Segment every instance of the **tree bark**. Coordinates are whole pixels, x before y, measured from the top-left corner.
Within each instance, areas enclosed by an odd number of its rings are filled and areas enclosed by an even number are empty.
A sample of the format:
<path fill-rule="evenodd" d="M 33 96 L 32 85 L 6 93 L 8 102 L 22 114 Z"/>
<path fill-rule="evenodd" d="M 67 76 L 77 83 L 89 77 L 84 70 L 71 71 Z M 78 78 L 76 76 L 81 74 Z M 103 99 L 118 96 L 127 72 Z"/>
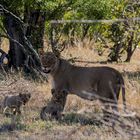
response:
<path fill-rule="evenodd" d="M 45 25 L 46 13 L 38 9 L 39 10 L 32 10 L 28 8 L 26 8 L 24 14 L 24 19 L 25 23 L 29 24 L 28 25 L 26 31 L 26 36 L 29 40 L 33 46 L 36 51 L 38 51 L 41 47 L 41 50 L 44 46 L 44 42 L 43 39 L 44 35 Z"/>
<path fill-rule="evenodd" d="M 83 24 L 82 27 L 82 33 L 83 31 L 82 36 L 82 41 L 83 41 L 87 34 L 90 27 L 90 25 Z"/>
<path fill-rule="evenodd" d="M 118 60 L 120 57 L 119 53 L 120 54 L 121 47 L 122 49 L 122 44 L 115 44 L 112 49 L 109 55 L 108 54 L 109 60 L 107 61 L 112 62 L 118 62 Z"/>
<path fill-rule="evenodd" d="M 2 40 L 0 36 L 0 47 L 1 49 Z"/>
<path fill-rule="evenodd" d="M 17 68 L 26 66 L 27 69 L 27 66 L 30 70 L 30 67 L 38 67 L 38 69 L 41 65 L 38 55 L 38 54 L 35 52 L 39 50 L 39 48 L 43 48 L 43 40 L 45 25 L 45 13 L 42 13 L 42 12 L 38 10 L 34 12 L 28 11 L 25 12 L 25 22 L 30 26 L 23 26 L 23 24 L 12 15 L 9 13 L 5 13 L 4 16 L 3 24 L 6 30 L 9 37 L 9 50 L 8 54 L 9 58 L 9 67 L 14 67 L 16 70 Z"/>
<path fill-rule="evenodd" d="M 21 25 L 14 17 L 9 14 L 5 14 L 3 22 L 8 35 L 14 40 L 18 41 L 21 44 L 23 44 L 23 32 L 21 30 L 20 24 Z M 8 51 L 9 59 L 9 64 L 10 68 L 12 66 L 17 69 L 19 67 L 23 67 L 23 66 L 25 59 L 25 55 L 22 49 L 19 45 L 19 44 L 16 43 L 11 40 L 9 40 L 10 45 L 9 46 L 9 53 Z"/>
<path fill-rule="evenodd" d="M 134 32 L 133 34 L 132 32 L 131 37 L 128 43 L 128 47 L 126 51 L 127 53 L 127 57 L 125 61 L 128 62 L 130 62 L 132 56 L 134 51 L 132 48 L 133 44 Z M 134 49 L 135 49 L 135 48 L 134 47 Z"/>

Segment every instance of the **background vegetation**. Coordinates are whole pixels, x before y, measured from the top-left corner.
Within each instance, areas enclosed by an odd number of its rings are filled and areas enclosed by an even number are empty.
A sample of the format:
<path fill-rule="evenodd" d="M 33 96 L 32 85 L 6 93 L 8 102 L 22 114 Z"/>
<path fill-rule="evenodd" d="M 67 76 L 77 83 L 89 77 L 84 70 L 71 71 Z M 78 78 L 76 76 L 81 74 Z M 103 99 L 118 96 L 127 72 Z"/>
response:
<path fill-rule="evenodd" d="M 7 36 L 10 42 L 9 49 L 9 66 L 20 67 L 26 66 L 28 70 L 30 66 L 29 59 L 36 62 L 31 62 L 37 65 L 38 67 L 40 62 L 37 57 L 32 48 L 39 52 L 44 46 L 43 42 L 44 32 L 53 50 L 56 48 L 60 48 L 69 43 L 69 46 L 73 46 L 76 39 L 83 41 L 86 38 L 93 40 L 99 44 L 98 50 L 100 55 L 102 55 L 104 49 L 109 48 L 110 50 L 107 61 L 113 62 L 114 61 L 125 61 L 130 62 L 132 56 L 140 41 L 140 27 L 139 20 L 140 12 L 139 8 L 140 4 L 135 0 L 99 0 L 101 1 L 93 0 L 88 1 L 84 0 L 54 0 L 21 0 L 17 1 L 3 0 L 0 7 L 1 11 L 0 21 L 1 37 Z M 90 23 L 85 22 L 83 23 L 74 23 L 74 22 L 58 24 L 52 24 L 50 20 L 63 20 L 99 20 L 106 19 L 113 20 L 107 22 L 101 21 Z M 124 53 L 127 53 L 126 58 L 122 60 L 121 58 Z"/>

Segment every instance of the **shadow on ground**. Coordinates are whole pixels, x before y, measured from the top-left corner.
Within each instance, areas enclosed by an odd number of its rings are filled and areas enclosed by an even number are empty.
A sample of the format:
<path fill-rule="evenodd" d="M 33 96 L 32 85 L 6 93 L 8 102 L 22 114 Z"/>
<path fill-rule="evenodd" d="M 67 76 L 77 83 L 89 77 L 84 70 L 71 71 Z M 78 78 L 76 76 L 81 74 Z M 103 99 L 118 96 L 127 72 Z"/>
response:
<path fill-rule="evenodd" d="M 64 123 L 69 125 L 73 124 L 78 123 L 82 125 L 98 125 L 98 126 L 102 124 L 100 120 L 94 117 L 95 118 L 92 118 L 82 114 L 72 113 L 69 113 L 65 114 L 60 122 L 60 123 Z"/>
<path fill-rule="evenodd" d="M 73 124 L 78 123 L 81 125 L 92 125 L 96 126 L 95 125 L 100 128 L 100 127 L 105 126 L 110 127 L 115 131 L 113 132 L 120 133 L 122 134 L 120 135 L 126 135 L 126 134 L 130 136 L 130 137 L 133 136 L 135 138 L 140 138 L 140 118 L 139 116 L 131 117 L 119 117 L 114 120 L 114 119 L 107 121 L 102 118 L 103 117 L 97 118 L 96 117 L 94 118 L 88 117 L 85 115 L 78 114 L 74 113 L 69 113 L 71 114 L 66 114 L 60 122 L 61 124 L 65 124 L 69 125 Z"/>
<path fill-rule="evenodd" d="M 16 124 L 2 124 L 0 127 L 0 133 L 9 132 L 17 130 L 19 131 L 20 130 L 25 130 L 26 128 L 26 126 L 22 124 L 18 123 Z"/>

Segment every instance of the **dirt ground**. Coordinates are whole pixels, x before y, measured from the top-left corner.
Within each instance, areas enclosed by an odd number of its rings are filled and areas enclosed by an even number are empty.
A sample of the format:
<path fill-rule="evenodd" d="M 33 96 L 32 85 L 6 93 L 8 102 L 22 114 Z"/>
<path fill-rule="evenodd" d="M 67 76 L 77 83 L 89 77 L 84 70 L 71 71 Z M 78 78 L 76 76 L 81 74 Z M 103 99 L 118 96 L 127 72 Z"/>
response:
<path fill-rule="evenodd" d="M 64 116 L 61 121 L 52 120 L 42 121 L 40 118 L 40 114 L 41 108 L 47 104 L 51 97 L 50 89 L 51 89 L 50 83 L 46 82 L 41 82 L 30 80 L 26 77 L 26 78 L 20 73 L 16 73 L 14 72 L 5 76 L 0 73 L 0 104 L 6 95 L 17 95 L 20 91 L 28 90 L 31 94 L 31 99 L 26 105 L 21 108 L 22 114 L 21 116 L 16 116 L 16 118 L 6 117 L 0 112 L 0 140 L 57 140 L 125 140 L 140 139 L 140 76 L 140 50 L 138 49 L 134 55 L 130 63 L 108 64 L 78 62 L 74 64 L 76 65 L 91 66 L 106 65 L 114 68 L 120 71 L 123 75 L 125 81 L 126 93 L 127 107 L 129 112 L 127 116 L 118 118 L 120 119 L 113 128 L 108 122 L 103 122 L 102 117 L 101 104 L 97 101 L 93 102 L 81 99 L 73 95 L 69 95 L 67 101 L 66 106 L 64 112 Z M 99 57 L 95 51 L 88 48 L 82 48 L 77 47 L 77 48 L 66 49 L 62 54 L 64 58 L 68 59 L 75 56 L 78 60 L 94 62 L 106 60 L 104 59 L 107 57 L 103 56 Z M 119 106 L 119 111 L 122 112 L 122 99 L 120 95 Z"/>

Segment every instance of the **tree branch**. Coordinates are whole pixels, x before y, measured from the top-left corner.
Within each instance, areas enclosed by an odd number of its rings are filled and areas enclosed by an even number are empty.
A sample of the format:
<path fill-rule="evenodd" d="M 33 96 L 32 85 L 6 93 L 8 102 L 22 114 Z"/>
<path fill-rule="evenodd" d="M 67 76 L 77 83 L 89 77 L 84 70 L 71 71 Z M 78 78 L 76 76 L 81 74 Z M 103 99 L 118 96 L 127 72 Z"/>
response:
<path fill-rule="evenodd" d="M 2 12 L 5 13 L 9 14 L 19 21 L 20 23 L 24 24 L 24 23 L 21 18 L 20 18 L 8 10 L 3 7 L 4 6 L 0 4 L 0 11 L 4 11 Z"/>

